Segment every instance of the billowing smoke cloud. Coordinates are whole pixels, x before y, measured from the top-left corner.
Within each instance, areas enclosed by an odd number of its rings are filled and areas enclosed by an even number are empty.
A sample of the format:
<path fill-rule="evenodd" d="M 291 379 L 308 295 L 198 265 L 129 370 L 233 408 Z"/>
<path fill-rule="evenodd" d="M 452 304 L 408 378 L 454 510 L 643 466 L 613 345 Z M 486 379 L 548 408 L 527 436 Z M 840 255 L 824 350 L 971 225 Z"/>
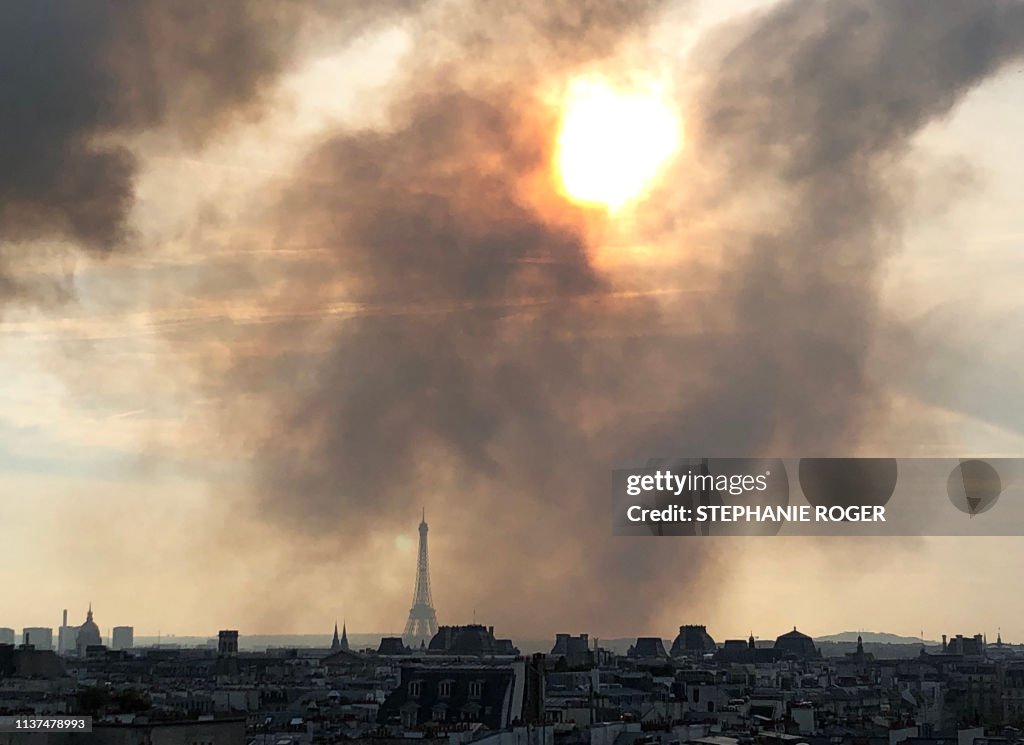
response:
<path fill-rule="evenodd" d="M 332 270 L 293 274 L 288 295 L 315 298 L 341 292 L 354 306 L 353 317 L 308 333 L 301 324 L 261 331 L 268 349 L 303 335 L 319 349 L 309 356 L 238 366 L 230 381 L 271 411 L 256 451 L 258 507 L 292 534 L 334 540 L 342 551 L 358 552 L 368 528 L 411 523 L 423 502 L 431 506 L 456 548 L 447 548 L 446 567 L 473 567 L 435 579 L 454 597 L 476 597 L 503 623 L 540 633 L 554 624 L 642 630 L 666 608 L 693 608 L 699 576 L 716 576 L 705 544 L 610 540 L 607 512 L 608 470 L 617 458 L 690 454 L 839 454 L 857 452 L 884 399 L 864 374 L 873 336 L 884 323 L 875 299 L 885 256 L 899 245 L 902 195 L 886 186 L 915 134 L 1024 48 L 1024 7 L 1016 3 L 842 1 L 813 4 L 786 2 L 713 35 L 699 50 L 699 73 L 688 107 L 688 150 L 677 178 L 655 197 L 672 217 L 658 241 L 675 269 L 660 272 L 656 289 L 702 288 L 679 302 L 657 303 L 643 294 L 653 288 L 598 271 L 586 235 L 537 183 L 550 161 L 551 122 L 534 96 L 538 71 L 557 77 L 642 29 L 631 3 L 481 4 L 452 24 L 430 27 L 388 129 L 338 133 L 312 152 L 279 216 L 278 230 L 333 250 Z M 709 249 L 722 255 L 712 267 L 685 258 Z M 236 427 L 253 427 L 252 418 L 239 416 Z"/>
<path fill-rule="evenodd" d="M 622 395 L 641 406 L 644 369 L 632 380 L 627 339 L 655 317 L 655 307 L 644 297 L 628 299 L 592 266 L 578 213 L 564 207 L 548 181 L 554 121 L 534 86 L 541 76 L 607 55 L 643 25 L 635 3 L 473 4 L 476 11 L 443 28 L 465 59 L 448 57 L 416 69 L 394 105 L 389 129 L 341 133 L 325 141 L 301 164 L 301 177 L 282 206 L 276 234 L 332 248 L 331 271 L 300 272 L 284 296 L 327 299 L 341 291 L 355 317 L 310 331 L 302 324 L 277 325 L 263 332 L 267 349 L 278 349 L 307 332 L 319 351 L 307 357 L 276 359 L 271 370 L 247 360 L 227 376 L 245 392 L 239 429 L 256 431 L 244 400 L 273 400 L 256 461 L 260 510 L 288 529 L 358 552 L 383 524 L 403 532 L 424 502 L 449 540 L 434 545 L 449 556 L 437 566 L 477 565 L 495 544 L 506 556 L 481 591 L 478 572 L 438 580 L 447 595 L 487 609 L 502 624 L 522 626 L 527 607 L 541 608 L 558 598 L 562 581 L 608 577 L 608 588 L 581 593 L 565 622 L 582 623 L 602 612 L 606 593 L 656 571 L 659 562 L 679 554 L 672 546 L 607 545 L 608 469 L 620 441 L 615 432 L 633 425 L 610 418 L 627 412 L 608 402 Z M 433 44 L 412 54 L 417 61 L 437 54 Z M 543 583 L 528 579 L 548 562 Z M 698 566 L 677 567 L 680 582 Z"/>
<path fill-rule="evenodd" d="M 857 430 L 875 414 L 878 398 L 865 378 L 865 360 L 877 331 L 885 323 L 875 303 L 885 258 L 899 244 L 902 213 L 908 201 L 908 179 L 899 176 L 899 161 L 924 125 L 950 112 L 966 92 L 1024 51 L 1024 6 L 1018 3 L 872 2 L 803 4 L 788 1 L 712 40 L 706 49 L 711 60 L 694 105 L 698 156 L 712 161 L 718 180 L 710 201 L 731 216 L 732 227 L 746 231 L 727 250 L 733 269 L 721 299 L 735 329 L 721 364 L 718 416 L 757 434 L 774 431 L 785 451 L 845 451 L 856 442 Z M 726 371 L 746 367 L 755 373 L 741 378 Z"/>
<path fill-rule="evenodd" d="M 0 233 L 0 298 L 39 292 L 18 279 L 25 273 L 4 271 L 4 267 L 20 269 L 52 259 L 55 243 L 69 243 L 99 254 L 123 245 L 130 231 L 129 219 L 137 162 L 125 138 L 145 130 L 168 126 L 187 141 L 199 143 L 235 117 L 258 114 L 262 96 L 289 61 L 302 34 L 322 20 L 339 33 L 352 33 L 372 19 L 360 3 L 287 3 L 239 0 L 176 7 L 157 1 L 119 3 L 108 0 L 44 0 L 7 7 L 0 29 Z M 412 1 L 375 4 L 377 14 L 414 6 Z"/>
<path fill-rule="evenodd" d="M 620 458 L 690 455 L 842 454 L 858 450 L 885 402 L 864 371 L 874 335 L 885 323 L 875 299 L 886 256 L 899 245 L 903 195 L 887 186 L 920 128 L 949 112 L 965 93 L 1024 50 L 1024 10 L 1020 4 L 945 0 L 784 2 L 711 36 L 698 52 L 686 106 L 687 147 L 671 180 L 650 199 L 658 227 L 642 224 L 666 259 L 651 278 L 601 270 L 585 220 L 552 191 L 547 177 L 554 123 L 539 88 L 613 55 L 658 16 L 660 1 L 433 2 L 417 16 L 416 38 L 386 127 L 329 133 L 309 154 L 264 231 L 284 242 L 326 247 L 331 260 L 266 278 L 267 324 L 214 329 L 217 375 L 205 380 L 213 396 L 226 399 L 223 435 L 246 446 L 254 469 L 248 513 L 276 527 L 273 537 L 298 556 L 358 556 L 381 530 L 408 531 L 425 503 L 434 526 L 435 592 L 444 622 L 465 622 L 473 604 L 502 628 L 537 634 L 553 630 L 664 631 L 673 610 L 699 621 L 710 595 L 701 594 L 729 565 L 709 561 L 722 542 L 610 538 L 609 469 Z M 367 5 L 218 2 L 180 14 L 165 3 L 97 3 L 24 3 L 0 26 L 0 69 L 7 75 L 0 106 L 0 293 L 20 292 L 2 269 L 43 240 L 61 240 L 103 253 L 123 245 L 129 232 L 136 157 L 122 138 L 164 126 L 200 144 L 234 118 L 256 112 L 311 20 Z M 349 33 L 374 19 L 353 10 L 339 13 Z M 203 346 L 190 326 L 174 338 Z"/>

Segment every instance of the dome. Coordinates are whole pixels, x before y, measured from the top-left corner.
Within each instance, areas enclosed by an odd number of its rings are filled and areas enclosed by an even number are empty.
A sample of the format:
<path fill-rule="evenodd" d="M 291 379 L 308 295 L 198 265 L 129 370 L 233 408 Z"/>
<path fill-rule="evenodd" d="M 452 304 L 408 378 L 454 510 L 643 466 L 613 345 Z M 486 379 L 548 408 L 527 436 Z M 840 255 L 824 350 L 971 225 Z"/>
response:
<path fill-rule="evenodd" d="M 450 654 L 471 655 L 482 655 L 490 651 L 491 643 L 493 639 L 482 626 L 471 625 L 466 627 L 456 635 L 450 650 Z"/>
<path fill-rule="evenodd" d="M 677 657 L 688 655 L 702 655 L 717 652 L 717 646 L 713 638 L 707 632 L 705 625 L 685 625 L 679 627 L 679 633 L 672 644 L 671 655 Z"/>
<path fill-rule="evenodd" d="M 658 637 L 639 637 L 634 645 L 631 646 L 627 652 L 627 656 L 631 658 L 654 659 L 667 659 L 669 656 L 664 647 L 663 640 Z"/>
<path fill-rule="evenodd" d="M 98 646 L 102 645 L 102 640 L 99 628 L 93 619 L 93 613 L 90 604 L 85 623 L 78 629 L 77 645 L 80 650 L 83 650 L 90 646 Z"/>
<path fill-rule="evenodd" d="M 818 651 L 814 644 L 813 639 L 807 635 L 800 632 L 794 627 L 792 631 L 777 637 L 774 648 L 787 655 L 792 655 L 798 657 L 814 657 L 818 656 Z"/>
<path fill-rule="evenodd" d="M 471 624 L 464 626 L 441 626 L 430 642 L 428 649 L 433 652 L 467 656 L 483 656 L 497 654 L 515 653 L 511 644 L 505 645 L 503 640 L 496 640 L 493 634 L 493 627 L 489 627 L 478 624 Z"/>

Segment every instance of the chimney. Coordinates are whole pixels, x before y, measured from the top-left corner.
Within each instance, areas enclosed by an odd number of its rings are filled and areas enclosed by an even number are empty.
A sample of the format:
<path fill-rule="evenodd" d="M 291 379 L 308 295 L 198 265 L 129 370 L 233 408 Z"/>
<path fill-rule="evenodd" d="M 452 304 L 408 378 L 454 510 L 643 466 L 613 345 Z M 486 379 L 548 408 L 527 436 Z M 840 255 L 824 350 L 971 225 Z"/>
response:
<path fill-rule="evenodd" d="M 68 610 L 64 608 L 63 613 L 63 617 L 62 626 L 66 627 L 68 624 Z"/>
<path fill-rule="evenodd" d="M 942 638 L 942 651 L 945 652 L 947 651 L 947 635 L 943 633 Z"/>

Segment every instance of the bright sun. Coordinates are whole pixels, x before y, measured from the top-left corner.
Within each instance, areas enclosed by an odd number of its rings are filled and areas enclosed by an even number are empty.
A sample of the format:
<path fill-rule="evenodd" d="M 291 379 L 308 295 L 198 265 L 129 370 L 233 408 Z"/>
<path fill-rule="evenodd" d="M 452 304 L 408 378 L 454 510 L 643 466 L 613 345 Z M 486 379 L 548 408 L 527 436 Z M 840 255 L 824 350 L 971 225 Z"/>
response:
<path fill-rule="evenodd" d="M 658 90 L 651 88 L 639 90 L 620 90 L 598 80 L 580 79 L 570 84 L 564 101 L 556 149 L 556 165 L 562 189 L 567 197 L 578 203 L 602 206 L 614 212 L 625 204 L 642 196 L 652 184 L 660 170 L 680 146 L 681 128 L 677 115 Z"/>

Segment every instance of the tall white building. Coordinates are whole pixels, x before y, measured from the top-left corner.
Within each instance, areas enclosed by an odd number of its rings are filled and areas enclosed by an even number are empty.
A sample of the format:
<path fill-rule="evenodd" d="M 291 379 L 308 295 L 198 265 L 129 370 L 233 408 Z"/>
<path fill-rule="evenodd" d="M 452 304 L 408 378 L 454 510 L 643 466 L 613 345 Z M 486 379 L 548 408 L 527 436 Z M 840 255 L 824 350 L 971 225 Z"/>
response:
<path fill-rule="evenodd" d="M 112 643 L 111 645 L 113 650 L 124 650 L 133 648 L 134 644 L 134 631 L 132 626 L 118 626 L 113 628 L 112 633 Z"/>
<path fill-rule="evenodd" d="M 69 654 L 74 652 L 77 648 L 78 627 L 65 625 L 58 630 L 58 652 L 62 654 Z"/>
<path fill-rule="evenodd" d="M 31 645 L 38 650 L 52 650 L 53 646 L 53 632 L 52 628 L 42 627 L 24 627 L 22 635 L 21 643 Z"/>
<path fill-rule="evenodd" d="M 68 611 L 64 608 L 61 627 L 58 630 L 58 638 L 57 649 L 59 654 L 71 654 L 75 652 L 77 648 L 78 627 L 69 625 L 68 622 Z"/>

